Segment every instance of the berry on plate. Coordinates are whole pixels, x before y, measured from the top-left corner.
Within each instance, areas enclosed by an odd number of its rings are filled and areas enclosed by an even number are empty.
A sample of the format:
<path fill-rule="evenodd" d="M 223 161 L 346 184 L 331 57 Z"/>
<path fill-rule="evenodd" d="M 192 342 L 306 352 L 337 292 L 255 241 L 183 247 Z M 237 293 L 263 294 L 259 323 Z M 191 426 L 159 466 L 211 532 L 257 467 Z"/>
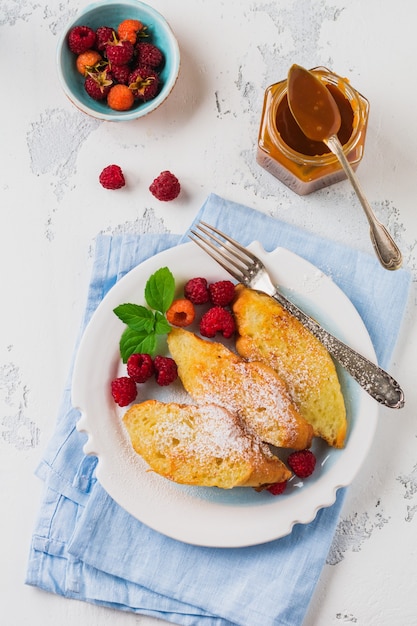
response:
<path fill-rule="evenodd" d="M 200 334 L 205 337 L 212 338 L 219 332 L 222 334 L 224 338 L 230 338 L 235 331 L 235 322 L 231 313 L 227 310 L 220 306 L 214 306 L 207 311 L 202 317 L 200 321 Z"/>
<path fill-rule="evenodd" d="M 163 356 L 157 355 L 154 360 L 154 365 L 156 376 L 155 376 L 157 384 L 161 386 L 166 386 L 170 384 L 175 381 L 178 375 L 178 371 L 177 366 L 175 362 L 172 358 Z"/>
<path fill-rule="evenodd" d="M 287 481 L 284 481 L 279 483 L 275 483 L 267 487 L 267 492 L 268 491 L 273 495 L 278 495 L 282 494 L 285 490 L 287 486 Z"/>
<path fill-rule="evenodd" d="M 102 186 L 107 189 L 115 190 L 120 188 L 125 185 L 125 179 L 123 173 L 119 165 L 112 164 L 104 168 L 101 173 L 99 177 L 99 181 Z"/>
<path fill-rule="evenodd" d="M 127 376 L 123 376 L 116 379 L 111 382 L 111 391 L 113 398 L 117 404 L 121 407 L 126 406 L 135 400 L 137 396 L 137 389 L 135 381 L 131 378 Z"/>
<path fill-rule="evenodd" d="M 68 45 L 71 51 L 77 55 L 95 47 L 96 41 L 96 35 L 93 29 L 85 25 L 75 26 L 75 27 L 70 30 L 68 37 Z"/>
<path fill-rule="evenodd" d="M 185 327 L 190 325 L 194 321 L 195 315 L 195 311 L 193 303 L 188 299 L 183 298 L 174 300 L 169 308 L 166 313 L 166 317 L 169 323 L 175 326 L 180 327 Z"/>
<path fill-rule="evenodd" d="M 132 92 L 128 86 L 124 84 L 115 84 L 109 91 L 107 98 L 107 102 L 110 108 L 114 110 L 120 111 L 124 111 L 128 110 L 133 106 L 134 102 L 134 97 Z"/>
<path fill-rule="evenodd" d="M 196 277 L 187 281 L 184 287 L 184 296 L 188 299 L 194 304 L 203 304 L 209 302 L 210 296 L 208 288 L 208 284 L 206 279 L 202 277 Z"/>
<path fill-rule="evenodd" d="M 154 197 L 161 201 L 170 201 L 175 199 L 179 195 L 181 188 L 178 180 L 170 171 L 163 171 L 152 183 L 149 188 L 149 189 Z"/>
<path fill-rule="evenodd" d="M 224 307 L 230 304 L 234 298 L 235 294 L 235 286 L 231 281 L 227 280 L 223 280 L 212 283 L 208 286 L 211 301 L 216 305 Z"/>
<path fill-rule="evenodd" d="M 290 454 L 287 460 L 287 462 L 290 468 L 298 477 L 302 478 L 306 478 L 310 476 L 313 472 L 315 468 L 316 462 L 316 458 L 311 450 L 306 449 L 302 450 L 296 451 Z"/>
<path fill-rule="evenodd" d="M 143 383 L 147 381 L 154 373 L 154 367 L 152 359 L 150 355 L 145 353 L 134 353 L 128 358 L 127 363 L 127 372 L 130 377 L 137 383 Z"/>

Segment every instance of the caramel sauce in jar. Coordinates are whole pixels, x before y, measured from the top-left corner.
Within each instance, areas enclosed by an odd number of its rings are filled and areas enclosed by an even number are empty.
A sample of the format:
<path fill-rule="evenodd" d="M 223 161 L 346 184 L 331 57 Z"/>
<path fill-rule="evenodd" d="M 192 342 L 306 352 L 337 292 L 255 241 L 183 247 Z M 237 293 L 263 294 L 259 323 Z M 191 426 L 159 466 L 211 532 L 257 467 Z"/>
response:
<path fill-rule="evenodd" d="M 287 79 L 268 87 L 265 93 L 258 139 L 257 163 L 299 195 L 304 195 L 347 178 L 337 158 L 323 142 L 308 139 L 298 126 L 289 108 L 287 97 Z M 337 134 L 352 168 L 356 169 L 363 155 L 369 110 L 369 103 L 364 97 L 351 87 L 349 83 L 326 68 L 318 67 L 311 70 L 325 85 L 335 100 L 341 116 L 341 125 Z"/>

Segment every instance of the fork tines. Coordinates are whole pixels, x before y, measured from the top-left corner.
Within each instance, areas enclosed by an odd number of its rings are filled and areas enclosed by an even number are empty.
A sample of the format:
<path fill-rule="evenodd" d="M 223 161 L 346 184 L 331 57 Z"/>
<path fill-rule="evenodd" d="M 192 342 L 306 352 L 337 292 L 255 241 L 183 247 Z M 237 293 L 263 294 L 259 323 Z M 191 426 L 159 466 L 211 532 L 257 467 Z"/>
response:
<path fill-rule="evenodd" d="M 195 226 L 196 230 L 190 230 L 193 236 L 189 235 L 192 240 L 238 281 L 249 278 L 248 265 L 252 265 L 256 259 L 254 255 L 226 234 L 214 227 L 202 221 Z"/>

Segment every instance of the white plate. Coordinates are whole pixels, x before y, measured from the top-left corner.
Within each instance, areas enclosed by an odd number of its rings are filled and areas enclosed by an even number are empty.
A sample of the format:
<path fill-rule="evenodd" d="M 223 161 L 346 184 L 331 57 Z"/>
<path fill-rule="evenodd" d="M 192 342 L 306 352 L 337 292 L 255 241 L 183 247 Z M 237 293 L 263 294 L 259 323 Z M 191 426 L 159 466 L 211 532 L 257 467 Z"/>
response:
<path fill-rule="evenodd" d="M 98 456 L 97 478 L 113 499 L 140 521 L 163 534 L 190 544 L 218 547 L 239 547 L 264 543 L 289 534 L 294 524 L 311 522 L 319 510 L 334 503 L 338 489 L 351 483 L 367 454 L 375 432 L 377 417 L 377 404 L 342 369 L 338 370 L 346 403 L 349 423 L 346 447 L 342 450 L 331 449 L 321 441 L 315 441 L 313 449 L 317 457 L 317 465 L 313 476 L 304 481 L 292 478 L 284 495 L 274 497 L 268 492 L 258 493 L 249 487 L 226 490 L 178 485 L 151 472 L 143 459 L 133 451 L 127 434 L 121 422 L 121 415 L 126 411 L 115 405 L 110 392 L 111 379 L 126 373 L 119 354 L 119 341 L 124 325 L 113 312 L 114 307 L 126 302 L 144 304 L 144 288 L 149 275 L 167 265 L 172 272 L 179 290 L 190 277 L 203 276 L 212 281 L 228 278 L 225 272 L 192 242 L 158 254 L 130 271 L 108 293 L 95 312 L 83 336 L 75 363 L 72 391 L 73 403 L 82 413 L 76 428 L 89 434 L 83 451 Z M 281 247 L 268 254 L 256 241 L 250 247 L 266 264 L 278 284 L 285 288 L 293 300 L 340 338 L 376 363 L 376 358 L 367 330 L 352 303 L 326 275 L 300 257 Z M 140 387 L 138 401 L 152 396 L 162 400 L 184 401 L 184 392 L 178 382 L 164 388 L 148 383 Z"/>

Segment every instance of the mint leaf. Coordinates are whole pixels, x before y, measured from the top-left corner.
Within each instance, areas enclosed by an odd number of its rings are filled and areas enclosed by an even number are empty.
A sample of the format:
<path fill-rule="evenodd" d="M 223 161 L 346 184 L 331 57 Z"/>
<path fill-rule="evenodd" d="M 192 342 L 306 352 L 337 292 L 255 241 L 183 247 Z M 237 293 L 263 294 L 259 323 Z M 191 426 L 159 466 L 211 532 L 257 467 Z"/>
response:
<path fill-rule="evenodd" d="M 157 347 L 157 336 L 169 334 L 171 327 L 164 315 L 173 301 L 175 293 L 175 279 L 168 268 L 164 267 L 156 271 L 148 280 L 145 286 L 145 299 L 148 307 L 131 303 L 122 304 L 113 309 L 115 314 L 126 326 L 119 343 L 120 353 L 123 363 L 127 362 L 128 358 L 135 353 L 147 353 L 154 357 Z"/>
<path fill-rule="evenodd" d="M 154 313 L 145 307 L 137 304 L 126 303 L 118 306 L 114 309 L 114 313 L 129 327 L 138 331 L 144 331 L 145 333 L 149 333 L 153 332 L 155 324 L 155 318 Z"/>
<path fill-rule="evenodd" d="M 175 280 L 172 274 L 168 268 L 164 267 L 156 271 L 148 280 L 145 286 L 145 299 L 148 305 L 153 309 L 165 314 L 172 303 L 175 293 Z"/>
<path fill-rule="evenodd" d="M 123 363 L 126 363 L 130 356 L 135 353 L 146 353 L 151 355 L 155 352 L 156 346 L 156 337 L 155 333 L 147 334 L 141 333 L 131 328 L 127 327 L 124 331 L 121 337 L 119 347 L 121 356 Z"/>
<path fill-rule="evenodd" d="M 155 311 L 155 325 L 154 330 L 155 334 L 160 335 L 166 334 L 170 332 L 171 328 L 170 324 L 169 323 L 163 314 L 157 311 L 156 313 Z"/>

